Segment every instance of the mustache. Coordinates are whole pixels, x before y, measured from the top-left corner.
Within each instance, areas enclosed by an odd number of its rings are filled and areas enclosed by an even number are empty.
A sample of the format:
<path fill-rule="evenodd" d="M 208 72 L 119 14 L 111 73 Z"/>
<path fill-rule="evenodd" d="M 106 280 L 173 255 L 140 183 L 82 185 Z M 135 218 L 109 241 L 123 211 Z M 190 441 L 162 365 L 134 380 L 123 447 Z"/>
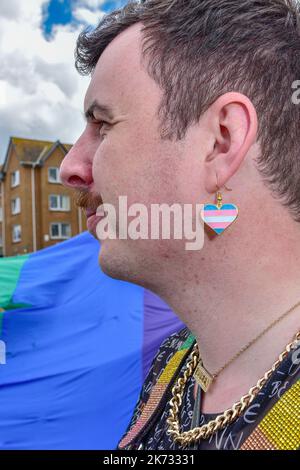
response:
<path fill-rule="evenodd" d="M 74 195 L 73 197 L 75 204 L 78 208 L 85 209 L 94 210 L 92 211 L 96 212 L 99 206 L 103 204 L 103 201 L 101 196 L 97 195 L 95 195 L 86 190 L 87 191 L 81 190 L 76 190 Z"/>

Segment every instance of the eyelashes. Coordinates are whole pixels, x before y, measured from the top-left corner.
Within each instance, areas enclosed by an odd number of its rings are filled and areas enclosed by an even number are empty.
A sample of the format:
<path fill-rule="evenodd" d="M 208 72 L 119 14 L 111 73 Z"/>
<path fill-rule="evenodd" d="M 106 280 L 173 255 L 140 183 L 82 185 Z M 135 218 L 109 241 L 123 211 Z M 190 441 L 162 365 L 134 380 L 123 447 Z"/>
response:
<path fill-rule="evenodd" d="M 99 134 L 101 136 L 103 135 L 103 131 L 104 129 L 107 130 L 107 129 L 110 125 L 109 123 L 103 120 L 99 121 L 93 121 L 92 124 L 95 129 L 98 135 Z"/>
<path fill-rule="evenodd" d="M 102 140 L 106 135 L 107 133 L 111 128 L 113 124 L 109 122 L 102 119 L 97 118 L 94 116 L 89 116 L 87 123 L 88 128 L 93 139 L 98 139 Z"/>

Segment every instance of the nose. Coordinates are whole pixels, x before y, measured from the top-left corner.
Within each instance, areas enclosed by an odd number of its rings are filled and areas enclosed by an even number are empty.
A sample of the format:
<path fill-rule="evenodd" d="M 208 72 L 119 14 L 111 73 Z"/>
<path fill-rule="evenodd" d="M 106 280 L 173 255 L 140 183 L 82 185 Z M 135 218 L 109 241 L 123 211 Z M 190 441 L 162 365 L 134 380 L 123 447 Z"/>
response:
<path fill-rule="evenodd" d="M 89 144 L 85 139 L 84 134 L 83 134 L 64 158 L 61 164 L 59 172 L 61 181 L 63 185 L 72 189 L 87 189 L 93 184 L 92 169 L 93 150 Z"/>

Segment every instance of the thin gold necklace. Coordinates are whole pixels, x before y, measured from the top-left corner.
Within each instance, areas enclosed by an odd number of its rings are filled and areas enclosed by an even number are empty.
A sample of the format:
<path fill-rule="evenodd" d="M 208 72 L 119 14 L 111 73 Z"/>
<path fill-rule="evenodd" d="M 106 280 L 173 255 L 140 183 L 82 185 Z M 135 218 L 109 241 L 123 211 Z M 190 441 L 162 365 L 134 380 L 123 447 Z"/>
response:
<path fill-rule="evenodd" d="M 194 374 L 195 379 L 204 392 L 207 392 L 213 382 L 220 374 L 223 370 L 227 367 L 249 348 L 264 335 L 273 327 L 299 306 L 300 306 L 300 301 L 274 321 L 257 336 L 248 343 L 237 353 L 216 372 L 217 373 L 212 374 L 206 369 L 200 359 Z"/>
<path fill-rule="evenodd" d="M 183 446 L 189 445 L 193 442 L 208 438 L 219 430 L 223 429 L 238 418 L 243 412 L 253 401 L 265 384 L 269 378 L 279 365 L 287 356 L 291 350 L 295 348 L 299 345 L 300 337 L 300 330 L 293 341 L 287 345 L 284 351 L 280 354 L 278 359 L 272 366 L 249 392 L 231 407 L 208 423 L 185 432 L 180 431 L 179 413 L 185 386 L 188 380 L 193 374 L 199 360 L 199 353 L 197 343 L 191 354 L 191 358 L 188 362 L 183 377 L 179 377 L 175 385 L 172 389 L 172 398 L 169 403 L 170 407 L 169 416 L 167 420 L 168 428 L 167 432 L 175 441 Z"/>

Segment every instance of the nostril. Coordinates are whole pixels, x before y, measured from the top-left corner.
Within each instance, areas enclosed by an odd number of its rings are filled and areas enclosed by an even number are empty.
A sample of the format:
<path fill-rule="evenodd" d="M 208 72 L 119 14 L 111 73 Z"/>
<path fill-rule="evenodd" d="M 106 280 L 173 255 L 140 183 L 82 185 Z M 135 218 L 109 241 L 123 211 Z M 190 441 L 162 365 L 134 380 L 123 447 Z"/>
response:
<path fill-rule="evenodd" d="M 67 180 L 69 185 L 78 187 L 79 186 L 85 186 L 86 184 L 84 180 L 78 176 L 74 175 L 68 178 L 68 180 Z"/>

